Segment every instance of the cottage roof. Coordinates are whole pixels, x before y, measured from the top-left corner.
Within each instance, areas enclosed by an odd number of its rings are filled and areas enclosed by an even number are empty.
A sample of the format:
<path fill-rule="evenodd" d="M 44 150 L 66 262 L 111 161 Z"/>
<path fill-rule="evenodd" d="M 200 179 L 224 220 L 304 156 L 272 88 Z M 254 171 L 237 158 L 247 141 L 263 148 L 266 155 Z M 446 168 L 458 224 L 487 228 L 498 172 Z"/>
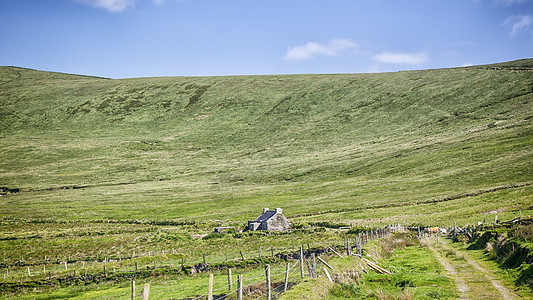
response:
<path fill-rule="evenodd" d="M 263 213 L 254 221 L 259 222 L 264 222 L 268 220 L 273 217 L 276 213 L 276 211 L 267 211 Z"/>

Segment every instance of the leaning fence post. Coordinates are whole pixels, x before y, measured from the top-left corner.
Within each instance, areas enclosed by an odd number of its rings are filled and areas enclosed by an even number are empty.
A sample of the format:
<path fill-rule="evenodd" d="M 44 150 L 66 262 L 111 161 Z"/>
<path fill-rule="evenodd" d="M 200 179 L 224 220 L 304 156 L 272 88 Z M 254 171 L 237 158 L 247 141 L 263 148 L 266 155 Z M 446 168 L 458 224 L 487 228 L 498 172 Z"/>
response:
<path fill-rule="evenodd" d="M 330 282 L 334 282 L 333 281 L 327 269 L 328 268 L 325 268 L 323 269 L 327 277 Z"/>
<path fill-rule="evenodd" d="M 213 273 L 209 274 L 209 280 L 208 293 L 207 300 L 213 300 L 213 274 L 211 274 Z"/>
<path fill-rule="evenodd" d="M 290 263 L 287 263 L 286 267 L 285 278 L 284 284 L 284 288 L 283 292 L 285 292 L 286 291 L 288 286 L 288 282 L 290 267 Z"/>
<path fill-rule="evenodd" d="M 270 265 L 266 265 L 265 268 L 266 276 L 267 294 L 267 300 L 271 300 L 271 286 L 270 269 Z"/>
<path fill-rule="evenodd" d="M 333 267 L 332 267 L 326 262 L 321 258 L 318 256 L 317 255 L 317 259 L 321 262 L 327 267 L 331 269 L 332 271 L 334 270 Z"/>
<path fill-rule="evenodd" d="M 243 288 L 242 282 L 243 284 L 243 275 L 238 275 L 238 300 L 242 300 L 243 293 L 242 286 Z"/>

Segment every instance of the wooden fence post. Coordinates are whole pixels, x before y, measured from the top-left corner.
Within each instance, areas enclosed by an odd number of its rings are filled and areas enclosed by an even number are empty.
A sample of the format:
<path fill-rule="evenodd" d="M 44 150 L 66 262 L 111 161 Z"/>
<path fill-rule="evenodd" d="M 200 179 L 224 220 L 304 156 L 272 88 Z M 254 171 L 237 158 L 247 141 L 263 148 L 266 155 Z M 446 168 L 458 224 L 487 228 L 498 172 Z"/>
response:
<path fill-rule="evenodd" d="M 456 223 L 454 220 L 454 228 L 453 241 L 457 240 L 456 239 L 457 231 L 456 227 Z"/>
<path fill-rule="evenodd" d="M 289 274 L 290 268 L 290 263 L 287 263 L 286 268 L 284 284 L 284 288 L 283 292 L 286 292 L 288 285 Z"/>
<path fill-rule="evenodd" d="M 328 268 L 325 268 L 323 269 L 329 281 L 333 283 L 333 281 L 327 269 Z"/>
<path fill-rule="evenodd" d="M 231 292 L 232 288 L 232 274 L 231 269 L 228 269 L 228 283 L 229 289 Z"/>
<path fill-rule="evenodd" d="M 243 275 L 238 275 L 238 292 L 237 296 L 238 300 L 242 300 L 243 292 Z"/>
<path fill-rule="evenodd" d="M 271 254 L 273 258 L 274 256 L 274 250 L 272 246 L 270 247 L 271 249 Z"/>
<path fill-rule="evenodd" d="M 135 265 L 135 270 L 137 273 L 138 269 L 138 264 L 136 260 Z"/>
<path fill-rule="evenodd" d="M 351 256 L 351 249 L 349 240 L 347 240 L 347 246 L 346 250 L 347 252 L 347 256 Z"/>
<path fill-rule="evenodd" d="M 316 259 L 315 254 L 313 251 L 311 254 L 311 264 L 312 276 L 310 277 L 315 278 L 316 276 Z"/>
<path fill-rule="evenodd" d="M 132 280 L 131 296 L 131 300 L 135 300 L 135 280 Z"/>
<path fill-rule="evenodd" d="M 267 294 L 267 300 L 271 300 L 272 293 L 271 292 L 271 286 L 270 269 L 270 265 L 266 265 L 265 269 L 266 275 Z"/>
<path fill-rule="evenodd" d="M 317 255 L 317 259 L 320 261 L 327 267 L 334 271 L 334 269 L 326 262 L 321 258 L 318 256 Z"/>
<path fill-rule="evenodd" d="M 208 291 L 207 300 L 213 300 L 213 275 L 211 272 L 209 275 L 209 282 Z"/>
<path fill-rule="evenodd" d="M 142 291 L 141 292 L 141 299 L 144 300 L 149 300 L 150 284 L 144 284 L 144 287 Z"/>
<path fill-rule="evenodd" d="M 304 247 L 300 248 L 300 269 L 301 277 L 303 280 L 304 276 L 304 267 L 303 262 L 304 264 L 303 253 L 303 248 Z"/>

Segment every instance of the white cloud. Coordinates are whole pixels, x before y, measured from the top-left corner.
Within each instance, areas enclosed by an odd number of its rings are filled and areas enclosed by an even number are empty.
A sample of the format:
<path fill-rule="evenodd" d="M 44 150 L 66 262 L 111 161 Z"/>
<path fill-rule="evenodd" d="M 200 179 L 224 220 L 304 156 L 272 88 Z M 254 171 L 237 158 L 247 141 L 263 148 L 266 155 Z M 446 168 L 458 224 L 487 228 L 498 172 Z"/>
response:
<path fill-rule="evenodd" d="M 395 64 L 419 64 L 425 62 L 429 60 L 427 54 L 423 52 L 414 53 L 400 52 L 393 52 L 385 51 L 378 54 L 373 55 L 373 59 L 377 61 L 382 63 Z"/>
<path fill-rule="evenodd" d="M 310 42 L 304 45 L 292 47 L 289 47 L 288 51 L 283 57 L 284 60 L 298 61 L 299 60 L 308 60 L 314 58 L 318 56 L 336 56 L 344 52 L 358 47 L 356 43 L 350 40 L 346 39 L 335 39 L 326 44 Z"/>
<path fill-rule="evenodd" d="M 111 12 L 119 12 L 125 10 L 125 9 L 134 5 L 136 0 L 75 0 L 75 1 L 89 5 L 94 7 L 99 8 L 105 9 Z"/>
<path fill-rule="evenodd" d="M 468 63 L 464 63 L 464 64 L 460 66 L 463 67 L 469 67 L 474 65 L 474 64 L 470 62 L 466 62 Z"/>
<path fill-rule="evenodd" d="M 529 15 L 518 15 L 514 16 L 511 16 L 507 18 L 503 24 L 504 25 L 508 25 L 512 26 L 512 29 L 510 33 L 511 36 L 515 36 L 517 34 L 522 30 L 525 29 L 531 25 L 533 21 L 533 17 Z"/>

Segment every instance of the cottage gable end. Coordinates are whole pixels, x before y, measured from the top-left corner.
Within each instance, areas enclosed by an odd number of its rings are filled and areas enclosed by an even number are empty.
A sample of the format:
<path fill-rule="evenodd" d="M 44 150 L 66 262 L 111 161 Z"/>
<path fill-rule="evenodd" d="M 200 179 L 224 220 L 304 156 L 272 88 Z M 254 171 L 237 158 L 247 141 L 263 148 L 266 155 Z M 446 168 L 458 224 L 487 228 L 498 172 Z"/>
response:
<path fill-rule="evenodd" d="M 288 220 L 282 213 L 282 208 L 277 208 L 272 211 L 265 208 L 260 216 L 254 221 L 248 221 L 248 229 L 252 231 L 258 230 L 277 231 L 284 231 L 289 230 L 290 224 Z"/>

